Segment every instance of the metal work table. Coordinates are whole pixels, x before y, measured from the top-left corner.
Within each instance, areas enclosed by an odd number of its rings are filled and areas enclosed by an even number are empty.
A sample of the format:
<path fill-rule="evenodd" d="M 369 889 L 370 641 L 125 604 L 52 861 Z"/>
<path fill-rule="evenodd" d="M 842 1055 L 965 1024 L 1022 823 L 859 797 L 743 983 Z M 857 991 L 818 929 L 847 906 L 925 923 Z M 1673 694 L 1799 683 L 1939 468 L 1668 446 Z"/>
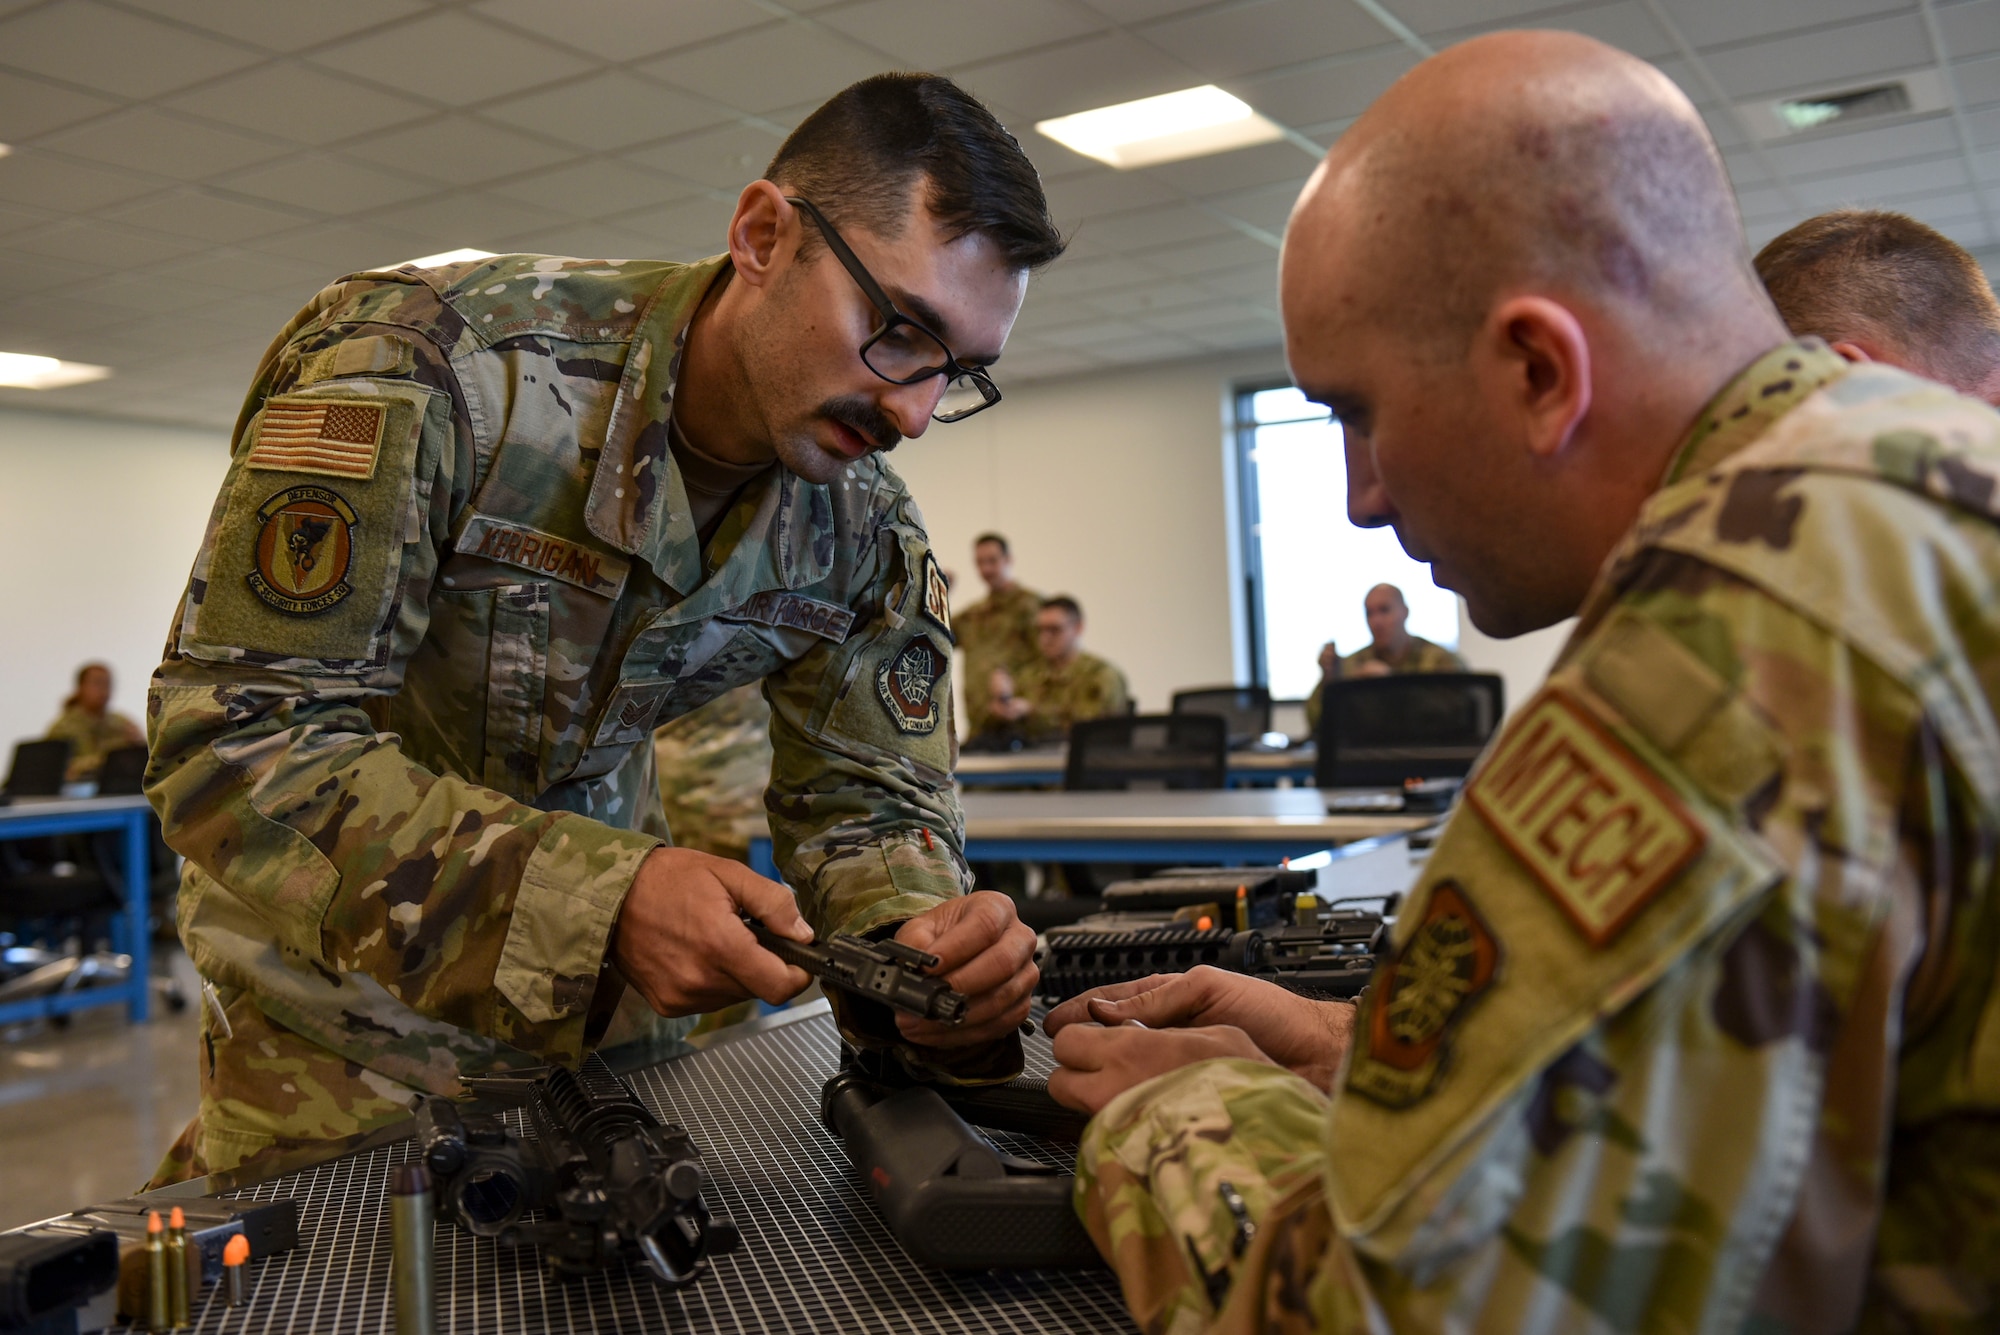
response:
<path fill-rule="evenodd" d="M 1062 782 L 1067 762 L 1067 746 L 1058 745 L 1011 752 L 961 752 L 954 776 L 962 788 L 1009 786 L 1056 786 Z M 1285 781 L 1309 785 L 1315 776 L 1316 750 L 1311 744 L 1283 751 L 1232 751 L 1227 758 L 1229 787 L 1234 788 Z"/>
<path fill-rule="evenodd" d="M 1328 813 L 1326 793 L 1316 789 L 1246 789 L 1213 791 L 1069 792 L 965 792 L 966 856 L 973 861 L 1013 861 L 1243 864 L 1270 863 L 1362 839 L 1420 829 L 1441 819 L 1441 813 Z M 769 832 L 759 829 L 750 841 L 750 865 L 762 875 L 778 879 Z"/>
<path fill-rule="evenodd" d="M 820 1084 L 835 1068 L 838 1039 L 823 1000 L 717 1032 L 667 1058 L 615 1048 L 604 1053 L 662 1118 L 684 1125 L 700 1145 L 710 1174 L 709 1205 L 743 1230 L 740 1249 L 713 1261 L 710 1273 L 686 1288 L 667 1291 L 629 1267 L 566 1281 L 546 1277 L 533 1251 L 505 1249 L 440 1222 L 436 1234 L 438 1332 L 728 1331 L 779 1332 L 1128 1332 L 1133 1330 L 1109 1270 L 947 1273 L 923 1269 L 903 1252 L 856 1181 L 842 1144 L 819 1123 Z M 216 1284 L 195 1301 L 194 1332 L 381 1332 L 393 1329 L 386 1187 L 392 1168 L 410 1157 L 406 1126 L 375 1134 L 339 1153 L 300 1156 L 279 1175 L 251 1184 L 221 1176 L 156 1192 L 164 1209 L 175 1197 L 206 1194 L 303 1200 L 299 1246 L 250 1266 L 248 1305 L 230 1310 Z M 1015 1136 L 993 1137 L 1011 1153 L 1067 1168 L 1074 1148 Z M 1029 1072 L 1045 1075 L 1051 1066 L 1048 1040 L 1028 1039 Z"/>
<path fill-rule="evenodd" d="M 126 901 L 123 914 L 113 924 L 114 948 L 132 958 L 126 982 L 0 1005 L 0 1024 L 10 1024 L 123 1001 L 131 1021 L 144 1022 L 149 1014 L 149 803 L 141 794 L 86 798 L 17 799 L 12 805 L 0 806 L 0 840 L 122 830 Z"/>

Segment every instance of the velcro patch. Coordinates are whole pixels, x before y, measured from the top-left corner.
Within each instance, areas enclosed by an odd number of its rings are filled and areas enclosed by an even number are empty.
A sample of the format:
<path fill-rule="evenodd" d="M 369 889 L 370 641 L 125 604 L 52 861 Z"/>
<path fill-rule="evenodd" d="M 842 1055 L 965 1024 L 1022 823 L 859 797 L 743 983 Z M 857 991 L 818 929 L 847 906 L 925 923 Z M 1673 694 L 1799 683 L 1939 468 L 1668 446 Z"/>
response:
<path fill-rule="evenodd" d="M 603 597 L 616 599 L 629 572 L 629 561 L 622 556 L 601 551 L 527 526 L 476 514 L 468 522 L 454 545 L 458 552 L 499 562 L 545 575 Z"/>
<path fill-rule="evenodd" d="M 1594 947 L 1603 947 L 1702 850 L 1706 836 L 1677 795 L 1581 708 L 1555 691 L 1545 691 L 1509 729 L 1465 792 L 1469 801 Z"/>
<path fill-rule="evenodd" d="M 267 400 L 250 450 L 245 460 L 245 468 L 333 476 L 363 480 L 373 476 L 390 404 L 346 396 L 284 395 Z"/>
<path fill-rule="evenodd" d="M 926 635 L 916 635 L 882 665 L 877 674 L 878 694 L 891 720 L 899 731 L 908 734 L 926 735 L 935 731 L 943 713 L 936 688 L 949 660 Z"/>
<path fill-rule="evenodd" d="M 927 551 L 924 561 L 924 613 L 948 635 L 953 635 L 949 606 L 949 588 L 933 553 Z"/>
<path fill-rule="evenodd" d="M 650 735 L 661 706 L 673 682 L 661 678 L 631 682 L 621 682 L 610 696 L 591 744 L 601 746 L 632 743 Z"/>
<path fill-rule="evenodd" d="M 275 493 L 254 513 L 260 527 L 255 546 L 254 569 L 245 577 L 250 588 L 266 605 L 292 616 L 314 615 L 334 607 L 353 592 L 347 578 L 353 559 L 353 528 L 358 521 L 356 513 L 344 498 L 326 486 L 300 485 Z"/>
<path fill-rule="evenodd" d="M 1409 1107 L 1433 1090 L 1449 1059 L 1449 1037 L 1467 1008 L 1494 984 L 1502 962 L 1499 942 L 1458 883 L 1447 880 L 1433 886 L 1417 928 L 1370 985 L 1362 1042 L 1356 1046 L 1347 1079 L 1348 1089 L 1392 1108 Z"/>
<path fill-rule="evenodd" d="M 836 643 L 844 642 L 853 626 L 855 614 L 848 608 L 795 593 L 766 590 L 755 594 L 738 606 L 720 614 L 722 620 L 753 622 L 779 628 L 800 629 Z"/>

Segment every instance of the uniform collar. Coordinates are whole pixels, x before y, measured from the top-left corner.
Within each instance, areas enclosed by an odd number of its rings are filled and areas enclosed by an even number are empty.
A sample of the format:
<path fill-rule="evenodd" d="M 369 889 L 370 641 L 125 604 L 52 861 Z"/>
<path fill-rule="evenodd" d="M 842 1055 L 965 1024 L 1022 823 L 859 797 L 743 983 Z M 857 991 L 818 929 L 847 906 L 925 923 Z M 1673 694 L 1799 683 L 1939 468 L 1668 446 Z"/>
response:
<path fill-rule="evenodd" d="M 650 296 L 638 317 L 592 481 L 585 518 L 591 534 L 621 551 L 641 557 L 667 583 L 685 595 L 701 582 L 700 546 L 685 489 L 669 445 L 668 428 L 686 331 L 705 294 L 729 263 L 726 254 L 685 266 L 668 276 Z"/>
<path fill-rule="evenodd" d="M 1848 363 L 1818 338 L 1810 337 L 1784 343 L 1763 355 L 1729 382 L 1696 417 L 1694 425 L 1676 451 L 1663 483 L 1667 486 L 1711 468 L 1764 434 L 1785 412 L 1849 369 Z"/>

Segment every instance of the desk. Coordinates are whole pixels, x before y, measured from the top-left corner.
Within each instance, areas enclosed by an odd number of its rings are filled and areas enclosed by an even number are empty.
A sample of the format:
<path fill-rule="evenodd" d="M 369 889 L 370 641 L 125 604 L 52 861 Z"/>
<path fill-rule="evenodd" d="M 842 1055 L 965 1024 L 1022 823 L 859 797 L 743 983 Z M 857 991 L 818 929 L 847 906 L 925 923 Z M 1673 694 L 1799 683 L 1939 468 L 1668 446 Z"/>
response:
<path fill-rule="evenodd" d="M 17 799 L 14 804 L 0 807 L 0 840 L 123 830 L 126 891 L 125 913 L 114 924 L 114 947 L 133 962 L 125 983 L 0 1005 L 0 1024 L 9 1024 L 124 1001 L 131 1021 L 145 1022 L 149 1009 L 149 957 L 150 805 L 142 795 L 89 798 Z"/>
<path fill-rule="evenodd" d="M 1012 752 L 961 752 L 954 777 L 962 788 L 1005 786 L 1058 786 L 1063 780 L 1067 759 L 1067 747 L 1059 745 Z M 1312 745 L 1281 751 L 1232 751 L 1227 755 L 1228 783 L 1231 788 L 1288 780 L 1299 785 L 1311 784 L 1315 776 L 1316 752 Z"/>
<path fill-rule="evenodd" d="M 1361 839 L 1419 829 L 1442 818 L 1440 813 L 1329 814 L 1322 791 L 1296 788 L 1208 791 L 1074 792 L 966 792 L 962 798 L 966 816 L 966 855 L 971 861 L 1017 861 L 1149 863 L 1216 862 L 1232 865 L 1269 863 Z M 769 832 L 757 831 L 750 840 L 750 866 L 764 876 L 778 879 Z"/>

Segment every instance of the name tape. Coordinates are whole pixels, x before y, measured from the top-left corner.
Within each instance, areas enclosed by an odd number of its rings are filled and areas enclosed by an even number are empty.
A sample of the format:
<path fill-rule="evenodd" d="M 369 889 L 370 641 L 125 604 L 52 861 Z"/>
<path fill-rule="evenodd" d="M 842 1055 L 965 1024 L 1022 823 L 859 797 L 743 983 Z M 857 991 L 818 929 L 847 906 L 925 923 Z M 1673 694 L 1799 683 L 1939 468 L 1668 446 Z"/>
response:
<path fill-rule="evenodd" d="M 629 572 L 629 562 L 621 556 L 603 552 L 532 528 L 475 514 L 454 545 L 458 552 L 484 558 L 549 576 L 607 598 L 616 598 Z"/>

